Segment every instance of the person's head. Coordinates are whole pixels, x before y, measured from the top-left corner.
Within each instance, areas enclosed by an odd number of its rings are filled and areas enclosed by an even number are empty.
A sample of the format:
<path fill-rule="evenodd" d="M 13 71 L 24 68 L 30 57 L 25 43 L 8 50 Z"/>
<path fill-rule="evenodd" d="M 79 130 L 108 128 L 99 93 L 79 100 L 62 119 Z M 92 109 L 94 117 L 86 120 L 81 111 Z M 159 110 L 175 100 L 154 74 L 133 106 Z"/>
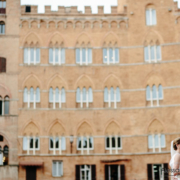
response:
<path fill-rule="evenodd" d="M 173 149 L 175 150 L 180 149 L 180 137 L 173 140 Z"/>

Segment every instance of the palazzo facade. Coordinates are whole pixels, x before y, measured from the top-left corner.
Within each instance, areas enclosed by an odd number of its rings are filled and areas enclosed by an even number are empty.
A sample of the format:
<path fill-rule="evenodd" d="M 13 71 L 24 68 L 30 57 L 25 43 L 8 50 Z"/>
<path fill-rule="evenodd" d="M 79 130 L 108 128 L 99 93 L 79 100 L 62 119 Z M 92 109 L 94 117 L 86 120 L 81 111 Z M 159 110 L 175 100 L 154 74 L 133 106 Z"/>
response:
<path fill-rule="evenodd" d="M 85 12 L 78 11 L 76 7 L 58 7 L 58 11 L 52 11 L 50 6 L 45 6 L 45 13 L 39 14 L 35 5 L 20 6 L 19 0 L 2 1 L 0 21 L 0 103 L 0 149 L 1 147 L 1 136 L 7 142 L 2 142 L 4 163 L 2 168 L 19 166 L 18 173 L 18 180 L 136 180 L 167 180 L 171 177 L 162 169 L 167 168 L 170 158 L 170 149 L 171 141 L 180 135 L 180 18 L 180 11 L 176 3 L 171 0 L 156 1 L 152 0 L 118 0 L 118 7 L 111 7 L 111 14 L 105 14 L 103 6 L 98 6 L 98 14 L 93 14 L 89 6 L 85 6 Z M 2 70 L 4 59 L 6 59 L 6 73 Z M 4 177 L 4 180 L 15 180 L 11 177 Z"/>

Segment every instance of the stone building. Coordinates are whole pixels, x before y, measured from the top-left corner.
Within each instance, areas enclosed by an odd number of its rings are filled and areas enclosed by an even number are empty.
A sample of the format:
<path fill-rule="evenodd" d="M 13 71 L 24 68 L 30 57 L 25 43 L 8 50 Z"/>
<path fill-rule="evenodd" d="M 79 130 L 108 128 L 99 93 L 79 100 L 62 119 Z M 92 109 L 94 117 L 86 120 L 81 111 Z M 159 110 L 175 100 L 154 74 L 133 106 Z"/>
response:
<path fill-rule="evenodd" d="M 180 115 L 180 79 L 179 61 L 180 35 L 180 11 L 173 0 L 164 0 L 160 1 L 150 0 L 118 0 L 118 7 L 111 7 L 111 14 L 105 14 L 103 7 L 99 5 L 97 14 L 92 14 L 91 7 L 85 7 L 85 13 L 78 11 L 76 7 L 58 7 L 58 11 L 52 11 L 50 6 L 45 6 L 45 13 L 37 14 L 37 6 L 20 6 L 19 0 L 7 0 L 6 12 L 2 1 L 2 9 L 0 3 L 0 29 L 1 33 L 0 38 L 0 62 L 4 63 L 6 58 L 6 73 L 0 68 L 1 108 L 10 106 L 8 115 L 4 115 L 1 109 L 0 126 L 0 135 L 5 139 L 0 145 L 9 149 L 9 166 L 2 166 L 3 170 L 8 167 L 12 171 L 16 171 L 10 166 L 19 164 L 18 175 L 19 180 L 112 180 L 167 180 L 171 178 L 161 168 L 168 168 L 170 157 L 170 144 L 173 139 L 180 136 L 180 125 L 179 121 Z M 10 180 L 15 178 L 5 176 L 3 180 Z M 18 139 L 16 143 L 17 124 L 18 122 Z M 18 144 L 18 153 L 15 152 Z"/>
<path fill-rule="evenodd" d="M 0 180 L 10 180 L 8 179 L 18 180 L 18 144 L 17 140 L 18 130 L 18 70 L 19 45 L 19 34 L 20 6 L 20 2 L 12 0 L 4 1 L 0 0 Z"/>

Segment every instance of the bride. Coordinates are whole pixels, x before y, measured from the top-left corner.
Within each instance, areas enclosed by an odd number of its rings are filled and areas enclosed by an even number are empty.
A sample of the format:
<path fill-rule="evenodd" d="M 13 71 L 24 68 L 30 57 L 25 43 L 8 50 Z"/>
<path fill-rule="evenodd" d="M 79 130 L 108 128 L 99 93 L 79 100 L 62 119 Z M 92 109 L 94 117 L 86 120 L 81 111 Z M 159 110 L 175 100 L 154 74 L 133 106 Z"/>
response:
<path fill-rule="evenodd" d="M 171 160 L 169 164 L 170 164 L 172 171 L 173 169 L 172 176 L 172 180 L 180 180 L 180 138 L 177 138 L 171 142 Z"/>

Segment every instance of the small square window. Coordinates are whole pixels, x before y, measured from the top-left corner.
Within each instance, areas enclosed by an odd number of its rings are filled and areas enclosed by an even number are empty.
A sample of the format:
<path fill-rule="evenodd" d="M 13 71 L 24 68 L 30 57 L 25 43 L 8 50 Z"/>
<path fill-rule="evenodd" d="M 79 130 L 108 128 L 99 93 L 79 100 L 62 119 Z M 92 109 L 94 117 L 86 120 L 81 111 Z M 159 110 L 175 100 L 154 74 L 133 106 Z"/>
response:
<path fill-rule="evenodd" d="M 25 12 L 31 12 L 31 6 L 26 6 L 26 8 Z"/>

